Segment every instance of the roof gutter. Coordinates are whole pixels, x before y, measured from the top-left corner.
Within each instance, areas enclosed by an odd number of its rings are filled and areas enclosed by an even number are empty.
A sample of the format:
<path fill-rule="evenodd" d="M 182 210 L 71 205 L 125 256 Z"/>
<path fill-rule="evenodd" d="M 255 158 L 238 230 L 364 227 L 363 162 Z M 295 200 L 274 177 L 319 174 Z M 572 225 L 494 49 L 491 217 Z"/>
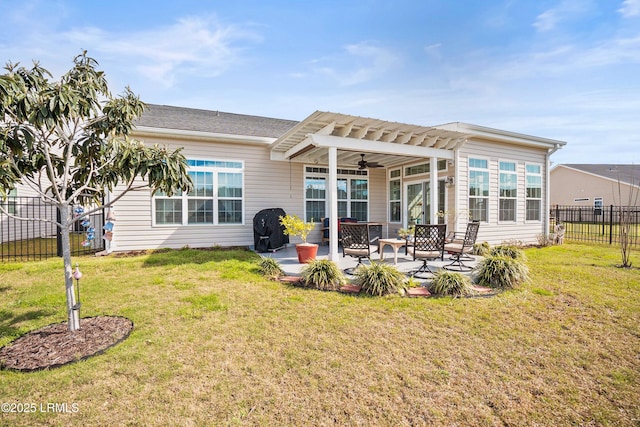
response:
<path fill-rule="evenodd" d="M 565 141 L 556 140 L 513 132 L 472 124 L 460 122 L 456 122 L 447 124 L 435 126 L 435 128 L 455 131 L 469 134 L 473 137 L 520 145 L 524 145 L 542 148 L 548 148 L 552 147 L 554 152 L 566 145 Z"/>
<path fill-rule="evenodd" d="M 139 137 L 158 137 L 162 138 L 173 137 L 194 141 L 215 142 L 225 142 L 240 143 L 254 145 L 271 145 L 277 138 L 240 135 L 221 133 L 196 131 L 176 129 L 170 129 L 151 127 L 137 126 L 133 129 L 132 134 Z"/>

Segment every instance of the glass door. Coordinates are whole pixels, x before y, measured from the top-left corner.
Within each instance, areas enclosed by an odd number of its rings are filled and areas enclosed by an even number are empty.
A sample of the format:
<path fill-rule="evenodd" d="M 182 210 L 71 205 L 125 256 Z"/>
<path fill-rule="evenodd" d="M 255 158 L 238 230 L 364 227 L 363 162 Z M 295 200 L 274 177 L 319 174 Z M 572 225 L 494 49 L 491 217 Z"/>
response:
<path fill-rule="evenodd" d="M 407 217 L 408 227 L 411 227 L 417 224 L 425 224 L 425 209 L 429 210 L 425 205 L 425 193 L 429 191 L 429 188 L 423 182 L 408 184 L 407 187 Z M 430 197 L 426 197 L 427 204 Z"/>
<path fill-rule="evenodd" d="M 407 226 L 410 227 L 416 224 L 429 224 L 431 220 L 430 217 L 430 188 L 429 181 L 424 181 L 420 182 L 412 183 L 406 185 L 407 215 Z M 444 180 L 438 180 L 438 211 L 442 212 L 446 211 L 446 188 Z M 444 223 L 444 217 L 438 217 L 438 223 Z"/>

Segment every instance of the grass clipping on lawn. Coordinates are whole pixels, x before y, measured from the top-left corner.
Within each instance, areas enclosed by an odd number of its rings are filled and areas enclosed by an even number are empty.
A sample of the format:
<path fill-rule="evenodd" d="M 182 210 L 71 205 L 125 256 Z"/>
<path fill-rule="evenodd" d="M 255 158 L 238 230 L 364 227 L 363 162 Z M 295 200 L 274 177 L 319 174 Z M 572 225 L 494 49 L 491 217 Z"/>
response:
<path fill-rule="evenodd" d="M 128 339 L 99 356 L 53 370 L 28 373 L 0 371 L 0 394 L 5 402 L 52 401 L 79 404 L 77 413 L 3 414 L 3 421 L 12 425 L 48 424 L 125 425 L 461 425 L 636 425 L 640 415 L 640 333 L 640 271 L 616 268 L 618 249 L 568 244 L 527 251 L 531 282 L 491 298 L 435 299 L 411 299 L 398 296 L 363 297 L 296 287 L 267 280 L 258 274 L 258 255 L 245 251 L 207 251 L 183 250 L 121 258 L 82 258 L 83 284 L 83 317 L 107 313 L 132 319 L 136 326 Z M 0 346 L 33 329 L 64 320 L 64 285 L 52 286 L 49 278 L 59 274 L 59 262 L 41 262 L 1 265 Z"/>

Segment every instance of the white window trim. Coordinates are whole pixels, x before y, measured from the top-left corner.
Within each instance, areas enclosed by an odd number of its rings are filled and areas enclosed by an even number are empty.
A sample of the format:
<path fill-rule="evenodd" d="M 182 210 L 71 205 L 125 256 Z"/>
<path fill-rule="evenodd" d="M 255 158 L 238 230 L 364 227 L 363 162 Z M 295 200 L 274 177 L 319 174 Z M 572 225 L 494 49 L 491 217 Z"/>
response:
<path fill-rule="evenodd" d="M 305 164 L 303 167 L 303 192 L 304 218 L 307 218 L 307 201 L 319 201 L 322 199 L 307 199 L 306 194 L 306 180 L 309 178 L 325 178 L 325 217 L 328 216 L 329 206 L 328 190 L 327 188 L 329 175 L 321 172 L 307 172 L 307 168 L 321 168 L 328 169 L 328 167 L 315 165 Z M 338 202 L 347 202 L 347 215 L 351 215 L 350 210 L 351 210 L 350 181 L 352 179 L 363 179 L 367 181 L 367 218 L 370 222 L 371 198 L 370 200 L 371 186 L 370 188 L 371 181 L 368 171 L 366 174 L 360 175 L 338 174 L 337 177 L 338 180 L 343 179 L 347 179 L 347 199 L 337 199 Z M 357 171 L 360 169 L 354 168 L 338 168 L 341 170 L 348 170 Z M 314 222 L 319 222 L 321 218 L 314 218 Z M 355 201 L 365 201 L 356 199 Z"/>
<path fill-rule="evenodd" d="M 507 224 L 513 224 L 518 222 L 518 216 L 519 212 L 518 207 L 518 201 L 520 193 L 518 183 L 518 168 L 519 166 L 517 160 L 507 159 L 498 159 L 498 185 L 497 198 L 498 196 L 497 215 L 498 223 Z M 502 197 L 500 193 L 501 189 L 501 182 L 500 178 L 503 173 L 515 176 L 516 184 L 516 197 Z M 503 200 L 515 200 L 515 205 L 514 220 L 501 220 L 500 217 L 501 212 L 500 201 Z M 501 163 L 510 163 L 515 165 L 515 171 L 503 171 L 499 168 Z"/>
<path fill-rule="evenodd" d="M 17 188 L 13 188 L 15 189 L 10 190 L 5 199 L 0 199 L 2 206 L 9 214 L 13 215 L 17 215 L 19 214 L 18 210 L 18 206 L 17 202 L 18 192 Z"/>
<path fill-rule="evenodd" d="M 319 202 L 324 200 L 325 209 L 325 217 L 327 216 L 328 208 L 327 192 L 328 174 L 326 176 L 319 172 L 306 172 L 306 166 L 304 167 L 303 186 L 302 190 L 303 206 L 303 217 L 306 221 L 307 215 L 307 202 L 310 201 Z M 324 187 L 325 195 L 324 199 L 316 198 L 307 199 L 306 188 L 306 184 L 308 178 L 324 179 Z M 316 222 L 320 222 L 322 218 L 315 218 L 314 216 L 313 221 Z"/>
<path fill-rule="evenodd" d="M 545 195 L 544 192 L 544 182 L 543 175 L 544 169 L 542 163 L 529 162 L 525 162 L 524 174 L 525 178 L 524 187 L 525 185 L 524 192 L 525 205 L 524 208 L 524 219 L 525 223 L 541 223 L 544 219 L 544 203 L 543 203 Z M 540 176 L 540 190 L 541 198 L 534 198 L 528 197 L 527 192 L 527 188 L 528 184 L 527 179 L 528 176 Z M 527 219 L 527 200 L 540 200 L 540 220 L 533 220 Z M 536 166 L 540 168 L 540 173 L 529 173 L 526 166 Z"/>
<path fill-rule="evenodd" d="M 396 168 L 388 170 L 387 183 L 387 219 L 389 223 L 396 224 L 402 224 L 403 222 L 403 182 L 403 167 L 401 168 Z M 390 199 L 390 189 L 392 181 L 398 181 L 400 184 L 399 199 Z M 398 221 L 393 221 L 390 214 L 391 212 L 391 202 L 400 203 L 400 217 Z M 391 177 L 391 173 L 399 170 L 400 174 L 396 177 Z"/>
<path fill-rule="evenodd" d="M 180 196 L 175 195 L 171 197 L 161 196 L 151 196 L 151 205 L 152 227 L 170 228 L 187 227 L 228 227 L 241 226 L 245 225 L 246 200 L 245 181 L 245 164 L 244 160 L 224 159 L 200 158 L 191 158 L 187 160 L 201 161 L 222 162 L 231 162 L 240 164 L 241 168 L 233 168 L 202 166 L 187 166 L 187 172 L 209 172 L 213 174 L 213 195 L 211 198 L 213 201 L 213 223 L 199 223 L 193 224 L 188 222 L 188 201 L 196 198 L 188 196 L 186 192 L 182 192 Z M 239 198 L 228 198 L 230 197 L 219 198 L 218 189 L 218 173 L 222 172 L 241 174 L 241 187 L 242 191 L 241 202 L 241 221 L 237 223 L 218 223 L 218 216 L 219 210 L 218 205 L 218 200 L 236 200 Z M 160 224 L 156 222 L 156 205 L 155 200 L 161 199 L 170 200 L 174 200 L 179 198 L 181 200 L 182 218 L 182 224 Z M 202 199 L 201 196 L 196 199 Z"/>
<path fill-rule="evenodd" d="M 422 177 L 430 177 L 430 171 L 428 172 L 407 175 L 405 169 L 424 164 L 430 165 L 429 161 L 425 162 L 426 161 L 418 161 L 403 165 L 400 169 L 401 171 L 401 177 L 407 179 L 418 179 Z M 444 162 L 446 168 L 437 170 L 438 175 L 441 173 L 445 173 L 449 171 L 449 161 L 439 158 L 436 163 Z"/>
<path fill-rule="evenodd" d="M 486 224 L 490 222 L 491 212 L 491 162 L 489 158 L 482 156 L 471 155 L 467 157 L 467 210 L 470 216 L 471 212 L 470 199 L 486 199 L 486 213 L 487 221 L 479 221 Z M 488 173 L 488 188 L 489 194 L 486 196 L 470 196 L 469 189 L 471 181 L 471 170 L 479 171 L 483 171 Z M 478 168 L 470 166 L 470 161 L 473 160 L 483 160 L 487 162 L 487 168 Z"/>

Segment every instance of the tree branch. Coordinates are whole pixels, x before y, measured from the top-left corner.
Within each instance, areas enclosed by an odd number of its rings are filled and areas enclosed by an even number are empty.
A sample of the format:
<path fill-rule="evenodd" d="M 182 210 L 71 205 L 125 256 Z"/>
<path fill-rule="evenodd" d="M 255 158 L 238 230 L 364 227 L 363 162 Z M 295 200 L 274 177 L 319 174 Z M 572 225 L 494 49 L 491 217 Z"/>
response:
<path fill-rule="evenodd" d="M 52 163 L 51 156 L 48 144 L 43 144 L 43 150 L 45 158 L 47 165 L 47 169 L 48 173 L 47 174 L 48 178 L 52 184 L 53 191 L 55 195 L 58 202 L 63 202 L 64 200 L 61 195 L 56 182 L 55 177 L 55 171 L 54 167 Z M 64 192 L 64 187 L 62 189 Z"/>
<path fill-rule="evenodd" d="M 90 185 L 91 181 L 96 177 L 94 176 L 95 170 L 94 165 L 92 162 L 91 165 L 90 170 L 87 176 L 87 178 L 84 184 L 82 185 L 70 196 L 70 200 L 74 200 L 84 191 L 91 188 Z"/>
<path fill-rule="evenodd" d="M 56 221 L 45 218 L 37 217 L 39 218 L 31 218 L 18 216 L 14 214 L 9 213 L 3 205 L 3 203 L 0 203 L 0 212 L 6 216 L 20 221 L 32 221 L 43 222 L 55 225 L 58 227 L 62 227 L 62 224 Z"/>
<path fill-rule="evenodd" d="M 133 186 L 134 181 L 136 177 L 132 178 L 132 179 L 124 190 L 120 192 L 120 194 L 111 200 L 109 202 L 85 212 L 76 219 L 76 220 L 90 215 L 94 213 L 105 209 L 110 208 L 125 195 L 129 192 L 133 191 L 137 191 L 143 189 L 149 189 L 148 185 L 143 185 Z"/>

